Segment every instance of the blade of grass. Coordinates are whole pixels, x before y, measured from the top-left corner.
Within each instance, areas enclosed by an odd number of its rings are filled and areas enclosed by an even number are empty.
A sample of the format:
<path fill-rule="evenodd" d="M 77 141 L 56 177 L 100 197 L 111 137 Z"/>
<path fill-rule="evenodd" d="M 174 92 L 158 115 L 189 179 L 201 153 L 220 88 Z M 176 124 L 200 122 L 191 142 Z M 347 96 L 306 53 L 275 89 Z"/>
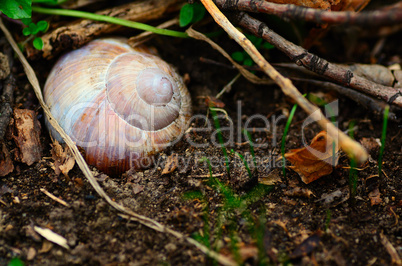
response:
<path fill-rule="evenodd" d="M 357 163 L 355 159 L 356 158 L 350 158 L 350 163 L 349 178 L 349 182 L 350 198 L 353 205 L 355 201 L 355 200 L 357 185 L 357 168 L 356 170 Z M 354 133 L 355 121 L 351 121 L 351 122 L 349 125 L 349 134 L 350 138 L 354 139 Z"/>
<path fill-rule="evenodd" d="M 378 165 L 378 174 L 380 178 L 382 174 L 382 167 L 383 155 L 385 147 L 386 136 L 388 119 L 389 115 L 389 106 L 388 104 L 385 108 L 384 112 L 384 116 L 382 132 L 381 141 L 381 145 L 379 154 Z"/>
<path fill-rule="evenodd" d="M 75 10 L 61 9 L 47 8 L 35 6 L 32 6 L 32 11 L 35 12 L 44 14 L 55 15 L 67 16 L 72 17 L 83 18 L 97 21 L 101 21 L 115 24 L 128 27 L 151 32 L 158 34 L 175 37 L 185 38 L 189 37 L 187 33 L 165 29 L 158 28 L 145 24 L 141 23 L 108 16 L 96 14 L 88 12 Z"/>
<path fill-rule="evenodd" d="M 251 155 L 252 155 L 254 167 L 254 172 L 255 174 L 257 170 L 257 166 L 255 154 L 253 143 L 251 140 L 251 135 L 248 131 L 244 129 L 243 131 L 246 136 L 248 143 L 249 141 Z"/>
<path fill-rule="evenodd" d="M 282 164 L 282 170 L 284 178 L 286 178 L 286 168 L 285 149 L 285 144 L 287 135 L 293 118 L 298 105 L 299 104 L 295 104 L 292 108 L 285 126 L 284 132 L 282 137 L 281 146 Z"/>
<path fill-rule="evenodd" d="M 244 157 L 244 156 L 237 152 L 235 152 L 232 148 L 231 153 L 233 153 L 239 157 L 242 161 L 248 173 L 250 180 L 253 176 L 247 162 Z"/>
<path fill-rule="evenodd" d="M 225 163 L 228 176 L 229 178 L 230 176 L 230 169 L 229 160 L 226 148 L 223 141 L 223 137 L 218 117 L 214 108 L 209 108 L 213 119 L 214 120 L 214 124 L 217 131 L 218 140 L 221 146 L 221 148 L 225 158 Z"/>

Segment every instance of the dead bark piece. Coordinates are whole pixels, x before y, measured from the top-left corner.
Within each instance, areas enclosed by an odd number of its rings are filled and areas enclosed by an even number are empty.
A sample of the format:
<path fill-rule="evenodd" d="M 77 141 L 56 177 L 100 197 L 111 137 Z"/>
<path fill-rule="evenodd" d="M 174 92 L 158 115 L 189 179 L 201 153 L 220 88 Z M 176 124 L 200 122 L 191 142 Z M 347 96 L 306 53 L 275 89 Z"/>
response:
<path fill-rule="evenodd" d="M 3 84 L 3 90 L 2 94 L 0 98 L 0 140 L 3 140 L 4 137 L 7 129 L 9 125 L 11 117 L 13 112 L 12 105 L 14 100 L 13 93 L 13 92 L 16 87 L 15 79 L 13 75 L 11 73 L 6 79 Z"/>
<path fill-rule="evenodd" d="M 36 117 L 36 113 L 34 111 L 25 109 L 14 109 L 14 135 L 13 137 L 17 146 L 18 150 L 15 155 L 17 160 L 30 165 L 40 160 L 42 156 L 42 147 L 41 143 L 40 138 L 41 127 L 39 122 Z"/>
<path fill-rule="evenodd" d="M 2 80 L 6 78 L 10 73 L 10 69 L 8 59 L 8 57 L 2 53 L 0 53 L 0 80 Z"/>
<path fill-rule="evenodd" d="M 13 160 L 12 162 L 10 154 L 5 144 L 3 143 L 1 143 L 0 156 L 0 176 L 5 176 L 13 171 L 14 169 Z"/>
<path fill-rule="evenodd" d="M 60 52 L 71 49 L 76 49 L 102 34 L 108 34 L 120 28 L 121 26 L 114 24 L 84 19 L 72 22 L 72 23 L 66 26 L 60 27 L 46 34 L 41 37 L 44 43 L 43 49 L 41 50 L 34 49 L 33 47 L 27 47 L 27 57 L 30 59 L 37 59 L 41 54 L 44 58 L 49 59 L 59 54 Z M 139 22 L 144 22 L 160 18 L 172 7 L 180 0 L 167 0 L 163 1 L 153 0 L 142 0 L 97 12 L 96 14 L 104 15 Z"/>

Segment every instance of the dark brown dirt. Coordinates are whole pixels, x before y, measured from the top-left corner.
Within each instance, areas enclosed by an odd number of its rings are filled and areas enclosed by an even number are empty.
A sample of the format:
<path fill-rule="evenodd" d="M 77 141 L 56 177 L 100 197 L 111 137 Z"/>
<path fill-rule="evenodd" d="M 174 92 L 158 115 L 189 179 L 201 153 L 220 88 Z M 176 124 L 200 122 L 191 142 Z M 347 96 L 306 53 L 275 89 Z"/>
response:
<path fill-rule="evenodd" d="M 268 144 L 263 148 L 255 148 L 257 158 L 265 158 L 255 175 L 260 180 L 277 179 L 276 185 L 267 186 L 251 181 L 244 166 L 234 154 L 229 155 L 231 162 L 230 177 L 224 167 L 216 162 L 224 160 L 220 146 L 212 145 L 211 132 L 188 132 L 180 143 L 160 155 L 161 164 L 145 171 L 114 178 L 98 175 L 100 183 L 111 198 L 138 213 L 153 219 L 179 232 L 199 239 L 203 236 L 209 240 L 203 242 L 224 255 L 233 257 L 248 250 L 248 255 L 239 260 L 246 264 L 345 265 L 391 265 L 392 259 L 385 243 L 394 247 L 397 253 L 402 257 L 402 167 L 402 130 L 399 123 L 389 121 L 384 158 L 382 177 L 378 177 L 378 146 L 370 151 L 370 161 L 359 167 L 356 194 L 353 198 L 349 192 L 349 160 L 343 153 L 333 173 L 307 185 L 301 182 L 298 174 L 288 169 L 284 178 L 276 160 L 286 120 L 282 114 L 289 112 L 293 105 L 276 86 L 255 86 L 241 78 L 234 84 L 231 92 L 223 95 L 221 100 L 226 104 L 225 108 L 236 129 L 257 113 L 267 118 L 271 127 L 264 131 L 252 133 L 252 139 L 258 144 Z M 193 246 L 168 234 L 157 232 L 137 223 L 125 220 L 95 193 L 77 166 L 67 176 L 56 176 L 51 166 L 50 140 L 43 123 L 43 117 L 20 66 L 17 62 L 13 70 L 18 80 L 15 106 L 38 110 L 38 117 L 43 126 L 42 135 L 45 151 L 41 161 L 31 166 L 15 163 L 16 171 L 0 179 L 0 264 L 5 265 L 16 256 L 29 265 L 194 265 L 213 264 L 212 260 Z M 189 73 L 190 78 L 189 89 L 193 99 L 194 114 L 207 115 L 207 108 L 200 96 L 214 96 L 238 73 L 233 69 L 200 62 L 200 56 L 227 64 L 224 58 L 206 44 L 197 41 L 157 37 L 150 43 L 158 48 L 162 57 L 176 66 L 181 74 Z M 345 131 L 351 121 L 355 122 L 355 137 L 359 142 L 364 138 L 381 138 L 382 119 L 349 99 L 336 95 L 339 102 L 339 114 L 336 119 L 340 128 Z M 345 46 L 336 43 L 329 33 L 323 41 L 327 46 L 315 50 L 322 57 L 339 62 L 352 61 L 369 64 L 367 55 L 375 44 L 375 40 L 358 39 L 357 46 L 367 47 L 365 60 L 360 52 L 357 59 L 347 58 Z M 286 141 L 286 150 L 302 147 L 302 125 L 307 116 L 299 109 L 296 113 Z M 379 59 L 385 66 L 402 53 L 398 34 L 388 37 Z M 68 239 L 69 250 L 48 242 L 33 231 L 34 226 L 48 228 Z M 173 153 L 180 155 L 179 167 L 171 174 L 161 175 L 166 157 Z M 234 131 L 234 144 L 227 147 L 250 158 L 250 148 L 243 136 L 238 142 L 238 132 Z M 207 163 L 198 161 L 205 156 L 213 162 L 212 174 L 232 193 L 224 194 L 225 190 L 210 183 Z M 43 82 L 49 70 L 49 63 L 31 62 Z M 241 49 L 223 35 L 215 40 L 231 52 Z M 321 130 L 312 123 L 304 131 L 308 142 Z M 277 50 L 270 50 L 267 57 L 276 62 L 289 62 Z M 41 192 L 42 187 L 71 206 L 64 207 Z M 381 202 L 372 206 L 369 195 L 378 188 Z M 321 89 L 296 84 L 303 93 Z M 191 126 L 198 129 L 204 126 L 205 120 L 196 119 Z M 262 120 L 255 119 L 248 127 L 263 128 Z M 191 146 L 188 140 L 209 144 L 202 148 Z M 301 195 L 291 192 L 295 188 L 302 188 L 306 193 Z M 222 127 L 229 126 L 229 122 L 224 117 L 220 121 Z M 6 143 L 10 150 L 16 147 L 9 139 Z M 331 202 L 325 194 L 338 194 Z M 226 140 L 230 137 L 229 131 L 223 131 Z M 329 51 L 344 51 L 336 56 Z M 297 252 L 303 247 L 307 252 Z M 308 198 L 307 191 L 313 192 Z"/>

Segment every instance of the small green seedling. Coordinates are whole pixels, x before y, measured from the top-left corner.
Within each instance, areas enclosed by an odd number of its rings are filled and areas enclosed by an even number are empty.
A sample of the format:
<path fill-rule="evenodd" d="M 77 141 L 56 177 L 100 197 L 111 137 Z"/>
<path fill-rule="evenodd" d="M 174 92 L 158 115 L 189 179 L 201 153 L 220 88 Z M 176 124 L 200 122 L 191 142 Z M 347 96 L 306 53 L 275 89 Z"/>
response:
<path fill-rule="evenodd" d="M 33 45 L 36 49 L 41 50 L 43 47 L 43 40 L 39 37 L 35 37 L 39 32 L 43 32 L 43 33 L 47 31 L 49 26 L 47 22 L 42 20 L 36 23 L 35 25 L 30 18 L 25 18 L 21 20 L 27 27 L 23 29 L 23 35 L 25 36 L 29 36 L 29 37 L 26 42 L 32 39 L 33 37 Z"/>
<path fill-rule="evenodd" d="M 285 144 L 287 135 L 293 118 L 298 105 L 296 103 L 292 108 L 285 126 L 284 131 L 282 138 L 281 145 L 282 164 L 282 169 L 283 175 L 286 179 L 286 168 L 285 149 Z"/>
<path fill-rule="evenodd" d="M 186 4 L 181 8 L 179 18 L 179 23 L 180 27 L 184 27 L 202 20 L 205 15 L 206 11 L 205 7 L 200 3 L 196 2 L 191 4 Z"/>
<path fill-rule="evenodd" d="M 357 186 L 357 181 L 358 179 L 357 174 L 357 170 L 356 168 L 357 164 L 356 159 L 352 157 L 350 160 L 349 180 L 350 200 L 351 198 L 352 203 L 354 203 L 356 194 Z M 354 131 L 355 121 L 351 121 L 351 122 L 349 125 L 349 134 L 350 138 L 354 139 Z"/>
<path fill-rule="evenodd" d="M 223 137 L 218 117 L 214 108 L 209 108 L 213 119 L 214 120 L 214 124 L 217 131 L 218 140 L 221 146 L 221 148 L 225 158 L 225 163 L 228 176 L 230 177 L 230 164 L 229 159 L 226 148 L 224 144 Z"/>
<path fill-rule="evenodd" d="M 381 145 L 379 154 L 378 165 L 378 174 L 380 178 L 382 174 L 382 167 L 383 155 L 385 147 L 386 136 L 388 119 L 389 113 L 389 106 L 388 104 L 385 108 L 384 112 L 384 116 L 382 132 L 381 141 Z"/>

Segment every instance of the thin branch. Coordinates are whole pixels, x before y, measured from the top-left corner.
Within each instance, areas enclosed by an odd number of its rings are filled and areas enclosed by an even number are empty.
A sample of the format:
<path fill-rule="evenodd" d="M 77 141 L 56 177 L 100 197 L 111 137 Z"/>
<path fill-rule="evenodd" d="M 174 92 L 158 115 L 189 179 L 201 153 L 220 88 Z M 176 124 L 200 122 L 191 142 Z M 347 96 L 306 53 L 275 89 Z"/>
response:
<path fill-rule="evenodd" d="M 402 89 L 384 86 L 368 80 L 359 76 L 355 75 L 351 71 L 335 65 L 309 52 L 303 48 L 288 41 L 276 33 L 269 29 L 267 25 L 251 17 L 243 11 L 238 17 L 238 22 L 240 26 L 245 28 L 255 35 L 267 41 L 290 57 L 297 65 L 302 66 L 322 76 L 324 76 L 344 86 L 350 87 L 388 102 L 391 98 L 395 100 L 391 103 L 402 108 L 402 97 L 393 98 L 397 93 L 402 93 Z"/>
<path fill-rule="evenodd" d="M 270 65 L 251 42 L 239 30 L 235 28 L 216 6 L 211 0 L 201 0 L 201 1 L 207 10 L 218 24 L 246 51 L 257 65 L 263 69 L 266 74 L 280 86 L 284 94 L 295 100 L 306 112 L 315 121 L 331 136 L 348 156 L 354 158 L 360 163 L 366 161 L 368 157 L 366 150 L 358 143 L 350 138 L 344 133 L 337 128 L 329 121 L 325 118 L 320 109 L 312 104 L 302 96 L 302 95 L 292 83 L 290 80 L 284 77 Z"/>
<path fill-rule="evenodd" d="M 391 25 L 402 23 L 402 1 L 377 11 L 369 11 L 357 13 L 356 12 L 344 11 L 337 12 L 333 11 L 328 11 L 317 9 L 287 4 L 278 4 L 260 0 L 214 0 L 219 7 L 225 9 L 254 12 L 266 13 L 289 19 L 309 21 L 318 23 L 339 24 L 344 24 L 375 27 Z"/>
<path fill-rule="evenodd" d="M 328 90 L 332 90 L 349 98 L 363 106 L 368 109 L 379 115 L 383 115 L 386 103 L 382 101 L 374 99 L 364 94 L 349 88 L 345 87 L 326 81 L 320 81 L 311 79 L 295 78 L 291 77 L 292 80 L 299 81 L 314 85 L 318 87 L 323 88 Z M 389 111 L 389 119 L 397 122 L 397 117 L 395 113 Z"/>
<path fill-rule="evenodd" d="M 129 216 L 130 219 L 156 231 L 170 234 L 180 239 L 183 239 L 195 246 L 207 255 L 224 265 L 237 265 L 232 260 L 207 248 L 207 247 L 188 237 L 179 232 L 172 230 L 160 223 L 143 215 L 138 214 L 115 202 L 107 195 L 96 180 L 74 142 L 72 140 L 65 132 L 51 114 L 50 110 L 44 101 L 41 89 L 37 78 L 34 71 L 22 53 L 8 30 L 3 23 L 0 17 L 0 27 L 12 47 L 17 55 L 23 67 L 28 79 L 32 86 L 40 104 L 52 127 L 56 129 L 71 150 L 75 158 L 78 165 L 91 185 L 100 196 L 110 205 L 116 210 Z"/>

